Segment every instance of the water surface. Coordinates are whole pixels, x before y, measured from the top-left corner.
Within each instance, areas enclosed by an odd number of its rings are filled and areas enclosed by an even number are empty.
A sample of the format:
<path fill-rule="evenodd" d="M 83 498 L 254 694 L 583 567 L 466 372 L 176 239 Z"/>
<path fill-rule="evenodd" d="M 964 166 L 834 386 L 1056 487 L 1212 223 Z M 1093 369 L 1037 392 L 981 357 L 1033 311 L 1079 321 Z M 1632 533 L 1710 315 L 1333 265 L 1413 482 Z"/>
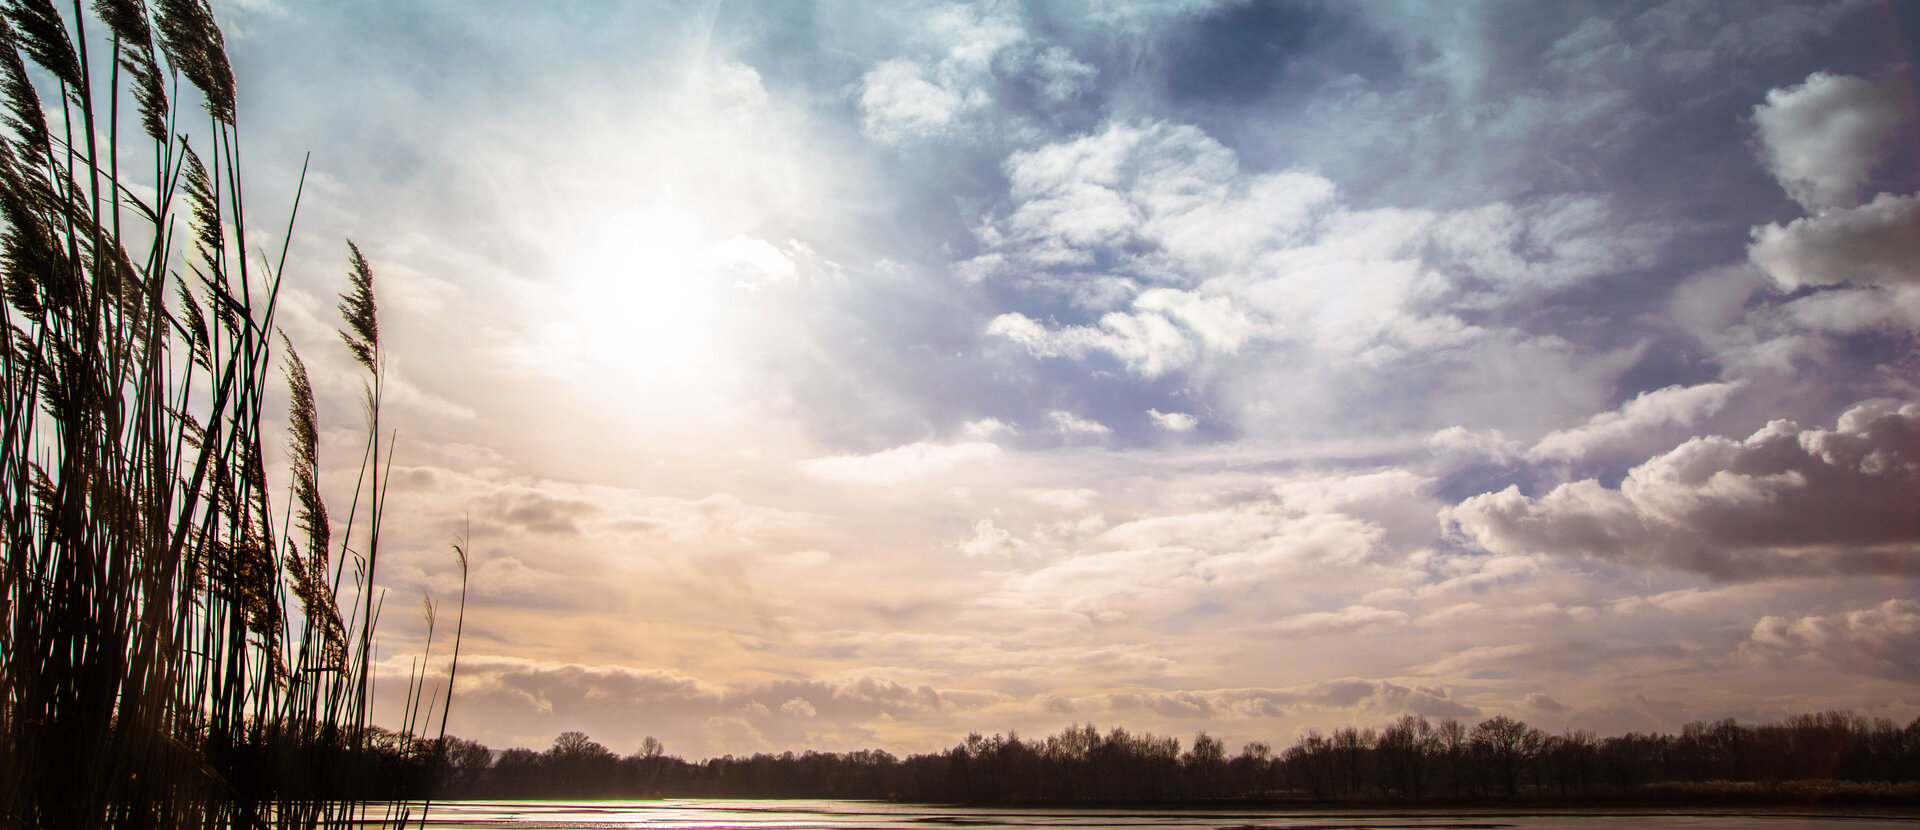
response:
<path fill-rule="evenodd" d="M 1920 818 L 1870 810 L 1810 813 L 1785 810 L 1725 811 L 1543 811 L 1506 813 L 1485 810 L 1333 811 L 1289 812 L 1270 810 L 1184 810 L 1150 811 L 1121 809 L 977 808 L 853 801 L 752 800 L 673 800 L 651 801 L 475 801 L 432 804 L 428 825 L 439 830 L 506 828 L 513 830 L 610 830 L 614 828 L 692 828 L 719 830 L 809 830 L 816 828 L 856 828 L 860 830 L 937 830 L 950 827 L 971 830 L 1030 830 L 1034 828 L 1158 828 L 1312 830 L 1358 830 L 1362 828 L 1504 828 L 1516 830 L 1647 830 L 1651 828 L 1682 828 L 1686 830 L 1920 830 Z"/>

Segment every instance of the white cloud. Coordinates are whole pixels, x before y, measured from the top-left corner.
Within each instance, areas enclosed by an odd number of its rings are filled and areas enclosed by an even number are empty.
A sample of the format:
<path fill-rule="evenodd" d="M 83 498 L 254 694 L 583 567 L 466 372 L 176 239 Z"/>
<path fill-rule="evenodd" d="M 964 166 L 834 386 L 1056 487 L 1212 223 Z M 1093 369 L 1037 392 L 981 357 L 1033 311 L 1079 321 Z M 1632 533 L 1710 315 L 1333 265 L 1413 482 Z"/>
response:
<path fill-rule="evenodd" d="M 1051 46 L 1040 53 L 1034 60 L 1034 67 L 1042 96 L 1055 103 L 1067 101 L 1091 88 L 1093 82 L 1098 73 L 1097 69 L 1074 58 L 1070 50 L 1062 46 Z"/>
<path fill-rule="evenodd" d="M 995 418 L 990 417 L 976 420 L 969 421 L 962 425 L 962 432 L 967 436 L 978 439 L 989 439 L 995 435 L 1014 432 L 1014 427 Z"/>
<path fill-rule="evenodd" d="M 1097 249 L 1121 247 L 1133 242 L 1153 243 L 1182 263 L 1218 266 L 1242 262 L 1265 248 L 1300 240 L 1335 195 L 1330 180 L 1292 170 L 1263 176 L 1243 176 L 1235 154 L 1193 126 L 1152 123 L 1135 126 L 1115 124 L 1098 133 L 1013 154 L 1006 163 L 1011 197 L 1018 205 L 1002 220 L 978 229 L 983 239 L 1000 249 L 1003 263 L 1010 257 L 1051 266 L 1092 266 Z M 1142 273 L 1138 276 L 1185 282 L 1183 275 Z"/>
<path fill-rule="evenodd" d="M 1603 454 L 1637 451 L 1643 454 L 1658 448 L 1644 445 L 1657 441 L 1672 428 L 1690 428 L 1721 409 L 1740 387 L 1740 383 L 1709 383 L 1686 387 L 1677 385 L 1641 393 L 1615 411 L 1596 415 L 1584 425 L 1551 433 L 1540 439 L 1526 454 L 1530 460 L 1576 461 Z"/>
<path fill-rule="evenodd" d="M 1897 329 L 1920 329 L 1920 285 L 1894 288 L 1869 287 L 1826 290 L 1796 299 L 1780 307 L 1785 317 L 1795 325 L 1814 331 L 1846 333 L 1878 328 Z"/>
<path fill-rule="evenodd" d="M 1208 297 L 1173 289 L 1152 289 L 1136 297 L 1133 313 L 1111 312 L 1101 317 L 1098 326 L 1071 326 L 1050 330 L 1019 313 L 1003 314 L 989 323 L 985 333 L 1010 339 L 1037 356 L 1081 357 L 1094 352 L 1106 352 L 1122 360 L 1131 370 L 1147 379 L 1188 367 L 1207 353 L 1231 354 L 1239 350 L 1254 327 L 1225 297 Z"/>
<path fill-rule="evenodd" d="M 911 31 L 903 46 L 915 55 L 885 60 L 864 74 L 858 85 L 862 131 L 872 140 L 891 145 L 962 135 L 984 128 L 977 117 L 992 106 L 997 63 L 1006 55 L 1025 56 L 1019 48 L 1029 37 L 1022 24 L 1006 11 L 989 6 L 955 5 L 938 7 L 925 16 L 909 10 Z M 1040 85 L 1044 93 L 1070 99 L 1085 80 L 1084 68 L 1069 55 L 1044 52 L 1039 67 Z"/>
<path fill-rule="evenodd" d="M 1765 165 L 1791 197 L 1811 211 L 1851 203 L 1860 185 L 1887 154 L 1886 140 L 1912 113 L 1911 104 L 1901 90 L 1890 84 L 1878 84 L 1856 77 L 1815 72 L 1801 85 L 1771 90 L 1753 113 Z"/>
<path fill-rule="evenodd" d="M 1883 193 L 1867 204 L 1856 208 L 1833 208 L 1811 217 L 1797 219 L 1784 226 L 1770 224 L 1755 229 L 1749 258 L 1783 288 L 1851 283 L 1869 285 L 1895 286 L 1920 284 L 1920 196 L 1899 196 Z"/>
<path fill-rule="evenodd" d="M 1912 505 L 1920 501 L 1920 403 L 1900 406 L 1883 401 L 1862 403 L 1842 415 L 1835 430 L 1803 429 L 1788 421 L 1775 421 L 1742 441 L 1716 436 L 1695 438 L 1630 470 L 1616 490 L 1591 479 L 1564 484 L 1535 499 L 1514 488 L 1471 498 L 1443 514 L 1473 540 L 1494 552 L 1517 555 L 1536 552 L 1586 556 L 1633 565 L 1666 567 L 1731 580 L 1794 574 L 1881 573 L 1907 570 L 1920 551 L 1912 539 Z"/>
<path fill-rule="evenodd" d="M 1560 291 L 1647 267 L 1675 231 L 1670 223 L 1623 220 L 1599 194 L 1562 194 L 1456 210 L 1348 207 L 1331 180 L 1304 170 L 1246 171 L 1237 154 L 1195 127 L 1161 122 L 1112 123 L 1093 133 L 1013 154 L 1006 163 L 1012 205 L 990 215 L 975 229 L 982 251 L 954 269 L 970 282 L 1002 284 L 1083 311 L 1070 320 L 1040 318 L 1019 304 L 992 318 L 984 330 L 1038 357 L 1088 361 L 1097 373 L 1109 359 L 1145 381 L 1180 374 L 1202 385 L 1231 376 L 1245 405 L 1305 406 L 1361 394 L 1341 368 L 1371 379 L 1400 366 L 1423 364 L 1443 384 L 1424 393 L 1514 415 L 1539 410 L 1581 411 L 1604 394 L 1606 359 L 1587 367 L 1570 366 L 1571 342 L 1499 325 L 1503 315 L 1486 313 L 1536 303 Z M 1520 375 L 1547 381 L 1570 396 L 1532 395 L 1522 407 L 1503 407 L 1485 386 L 1513 390 Z M 1224 416 L 1229 421 L 1252 418 L 1244 409 Z M 1428 407 L 1429 416 L 1463 417 Z"/>
<path fill-rule="evenodd" d="M 1092 621 L 1151 620 L 1205 603 L 1247 603 L 1254 607 L 1267 607 L 1269 593 L 1315 569 L 1357 565 L 1380 548 L 1385 533 L 1377 524 L 1339 513 L 1304 513 L 1271 499 L 1200 511 L 1143 516 L 1112 527 L 1079 545 L 1080 554 L 1024 573 L 1010 575 L 1000 590 L 982 601 L 998 610 L 1061 611 Z"/>
<path fill-rule="evenodd" d="M 1472 282 L 1486 283 L 1464 301 L 1469 305 L 1499 305 L 1518 296 L 1537 295 L 1651 263 L 1668 231 L 1654 225 L 1618 222 L 1605 199 L 1590 195 L 1557 195 L 1518 204 L 1499 202 L 1440 215 L 1431 227 L 1432 248 L 1425 254 L 1433 268 L 1460 273 Z"/>
<path fill-rule="evenodd" d="M 1013 559 L 1028 555 L 1034 549 L 1031 544 L 1014 536 L 1008 531 L 995 525 L 992 520 L 983 518 L 977 521 L 971 534 L 957 542 L 955 546 L 966 558 Z"/>
<path fill-rule="evenodd" d="M 983 91 L 939 83 L 927 79 L 928 68 L 912 61 L 897 59 L 882 63 L 863 77 L 860 103 L 863 114 L 863 130 L 869 136 L 884 143 L 896 144 L 915 139 L 927 138 L 945 133 L 965 110 L 984 106 L 987 100 Z"/>
<path fill-rule="evenodd" d="M 1463 426 L 1455 425 L 1435 431 L 1427 437 L 1426 443 L 1440 466 L 1448 469 L 1480 463 L 1507 463 L 1520 453 L 1521 445 L 1508 439 L 1498 430 L 1472 430 Z"/>
<path fill-rule="evenodd" d="M 1094 420 L 1084 418 L 1063 410 L 1050 410 L 1046 414 L 1057 432 L 1066 436 L 1097 436 L 1111 433 L 1111 428 Z"/>
<path fill-rule="evenodd" d="M 1082 488 L 1076 489 L 1027 489 L 1017 490 L 1015 494 L 1043 506 L 1062 511 L 1074 511 L 1088 509 L 1099 495 L 1097 490 Z"/>
<path fill-rule="evenodd" d="M 796 263 L 788 254 L 766 241 L 742 235 L 736 235 L 709 248 L 706 256 L 716 266 L 741 278 L 744 283 L 751 286 L 763 282 L 775 282 L 793 279 L 797 272 Z"/>
<path fill-rule="evenodd" d="M 1156 426 L 1169 432 L 1180 433 L 1194 432 L 1198 425 L 1198 420 L 1191 414 L 1175 412 L 1169 413 L 1150 408 L 1147 413 Z"/>
<path fill-rule="evenodd" d="M 892 487 L 933 479 L 961 467 L 990 463 L 999 459 L 1003 453 L 997 445 L 985 442 L 973 442 L 947 445 L 919 442 L 870 454 L 816 458 L 799 462 L 800 471 L 809 478 L 852 486 Z"/>

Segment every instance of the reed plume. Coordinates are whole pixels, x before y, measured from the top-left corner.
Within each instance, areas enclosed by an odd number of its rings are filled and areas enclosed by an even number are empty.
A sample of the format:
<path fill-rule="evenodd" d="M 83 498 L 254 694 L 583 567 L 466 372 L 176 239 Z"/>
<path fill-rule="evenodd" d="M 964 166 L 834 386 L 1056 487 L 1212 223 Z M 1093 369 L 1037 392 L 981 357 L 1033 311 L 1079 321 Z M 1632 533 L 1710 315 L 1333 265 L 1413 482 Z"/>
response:
<path fill-rule="evenodd" d="M 318 411 L 306 365 L 282 333 L 282 375 L 289 394 L 287 517 L 277 527 L 262 414 L 274 373 L 275 318 L 285 261 L 248 266 L 233 73 L 206 0 L 95 0 L 88 18 L 77 1 L 67 17 L 49 0 L 0 0 L 0 327 L 0 761 L 0 828 L 343 826 L 365 822 L 373 634 L 377 621 L 376 565 L 392 437 L 379 422 L 381 371 L 372 267 L 350 242 L 350 287 L 342 302 L 348 351 L 367 372 L 367 451 L 344 530 L 337 535 L 321 494 Z M 152 160 L 135 178 L 120 169 L 123 94 Z M 189 129 L 168 90 L 183 76 L 202 99 L 207 123 Z M 88 26 L 111 44 L 111 79 L 95 85 Z M 34 73 L 61 93 L 42 100 Z"/>

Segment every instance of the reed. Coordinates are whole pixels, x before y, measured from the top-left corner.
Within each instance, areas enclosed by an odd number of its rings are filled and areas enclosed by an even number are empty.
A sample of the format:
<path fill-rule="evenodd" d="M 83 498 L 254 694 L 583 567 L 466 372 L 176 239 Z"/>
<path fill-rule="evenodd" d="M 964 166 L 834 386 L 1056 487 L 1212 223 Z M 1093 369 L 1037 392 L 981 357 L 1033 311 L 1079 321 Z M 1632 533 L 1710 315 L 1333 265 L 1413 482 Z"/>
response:
<path fill-rule="evenodd" d="M 365 756 L 371 736 L 372 656 L 380 602 L 374 584 L 393 435 L 380 424 L 383 371 L 372 268 L 349 242 L 350 288 L 342 298 L 343 340 L 365 374 L 366 450 L 343 531 L 337 539 L 319 484 L 318 417 L 307 369 L 283 334 L 282 376 L 292 400 L 287 441 L 293 467 L 278 517 L 266 473 L 262 410 L 275 374 L 275 317 L 286 256 L 247 251 L 234 76 L 207 0 L 100 0 L 62 10 L 50 0 L 0 1 L 0 285 L 1 290 L 0 415 L 0 828 L 335 826 L 377 819 L 406 822 L 406 811 L 369 817 Z M 409 751 L 424 755 L 441 742 L 417 739 L 401 732 Z M 201 101 L 200 113 L 182 106 L 182 78 Z M 122 157 L 151 161 L 123 172 Z M 112 55 L 97 68 L 88 53 Z"/>

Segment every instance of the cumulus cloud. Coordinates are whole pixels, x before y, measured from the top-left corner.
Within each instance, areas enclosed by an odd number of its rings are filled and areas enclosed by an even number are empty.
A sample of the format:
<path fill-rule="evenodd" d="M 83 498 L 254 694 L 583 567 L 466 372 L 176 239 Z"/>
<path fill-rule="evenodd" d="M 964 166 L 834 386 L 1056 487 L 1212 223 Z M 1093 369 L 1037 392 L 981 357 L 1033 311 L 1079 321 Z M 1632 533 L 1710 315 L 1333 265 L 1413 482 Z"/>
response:
<path fill-rule="evenodd" d="M 910 33 L 902 39 L 908 54 L 879 62 L 858 81 L 862 133 L 879 143 L 893 145 L 943 138 L 977 138 L 1013 126 L 1012 132 L 1021 132 L 1020 120 L 1002 105 L 1001 94 L 1015 88 L 1027 88 L 1041 101 L 1057 106 L 1071 101 L 1091 88 L 1099 70 L 1077 58 L 1067 46 L 1046 43 L 1029 30 L 1016 13 L 992 4 L 954 4 L 906 11 Z"/>
<path fill-rule="evenodd" d="M 1162 412 L 1157 409 L 1149 409 L 1147 413 L 1154 424 L 1159 428 L 1169 432 L 1180 433 L 1194 432 L 1198 425 L 1198 420 L 1191 414 L 1176 412 Z"/>
<path fill-rule="evenodd" d="M 1183 262 L 1228 266 L 1276 245 L 1298 240 L 1309 231 L 1316 216 L 1331 205 L 1335 189 L 1330 181 L 1306 172 L 1288 171 L 1262 175 L 1244 175 L 1235 154 L 1195 127 L 1163 123 L 1115 124 L 1100 132 L 1013 154 L 1006 163 L 1013 209 L 976 230 L 982 242 L 1001 257 L 994 265 L 1033 264 L 1051 268 L 1050 281 L 1078 272 L 1083 280 L 1100 280 L 1098 252 L 1133 245 L 1162 249 Z M 1185 285 L 1192 276 L 1138 268 L 1117 277 Z"/>
<path fill-rule="evenodd" d="M 1879 84 L 1856 77 L 1815 72 L 1801 85 L 1771 90 L 1753 113 L 1765 165 L 1791 197 L 1811 211 L 1850 203 L 1870 173 L 1887 155 L 1886 139 L 1913 114 L 1907 95 L 1891 84 Z"/>
<path fill-rule="evenodd" d="M 1672 428 L 1690 428 L 1721 409 L 1741 385 L 1735 382 L 1668 387 L 1641 393 L 1617 410 L 1597 415 L 1581 426 L 1553 432 L 1540 439 L 1526 454 L 1530 460 L 1574 461 L 1602 454 L 1616 454 L 1623 450 L 1639 450 L 1642 454 L 1654 448 L 1642 446 L 1650 438 L 1654 440 Z"/>
<path fill-rule="evenodd" d="M 1031 544 L 1014 536 L 1008 531 L 999 527 L 990 519 L 983 518 L 977 521 L 970 535 L 957 542 L 954 546 L 967 558 L 1010 559 L 1022 557 L 1034 550 Z"/>
<path fill-rule="evenodd" d="M 990 463 L 1000 458 L 1001 450 L 995 443 L 973 442 L 947 445 L 925 442 L 919 442 L 870 454 L 826 457 L 806 460 L 799 463 L 800 471 L 809 478 L 852 486 L 891 487 L 928 480 L 962 467 Z"/>
<path fill-rule="evenodd" d="M 1007 338 L 1037 356 L 1078 358 L 1102 351 L 1120 359 L 1129 369 L 1146 378 L 1154 378 L 1190 365 L 1209 352 L 1230 354 L 1238 350 L 1251 331 L 1253 324 L 1224 297 L 1208 297 L 1173 289 L 1156 289 L 1141 293 L 1133 302 L 1133 313 L 1113 312 L 1104 315 L 1097 326 L 1072 326 L 1051 330 L 1017 312 L 1000 315 L 988 324 L 987 334 Z"/>
<path fill-rule="evenodd" d="M 1513 487 L 1468 499 L 1443 514 L 1469 538 L 1491 551 L 1517 555 L 1535 552 L 1592 557 L 1634 566 L 1661 566 L 1733 581 L 1791 574 L 1882 573 L 1911 571 L 1920 551 L 1914 540 L 1915 504 L 1920 502 L 1920 405 L 1877 401 L 1860 404 L 1841 415 L 1835 430 L 1804 429 L 1788 421 L 1775 421 L 1743 440 L 1714 436 L 1694 438 L 1631 469 L 1616 489 L 1591 479 L 1564 484 L 1535 499 Z"/>
<path fill-rule="evenodd" d="M 1086 361 L 1095 373 L 1116 362 L 1137 379 L 1239 377 L 1256 395 L 1284 382 L 1296 400 L 1359 394 L 1350 375 L 1335 383 L 1281 368 L 1297 360 L 1353 368 L 1364 379 L 1380 378 L 1400 365 L 1423 364 L 1444 383 L 1469 384 L 1481 372 L 1511 387 L 1515 372 L 1586 381 L 1564 366 L 1568 342 L 1501 326 L 1491 314 L 1650 264 L 1673 229 L 1660 223 L 1623 221 L 1602 195 L 1561 194 L 1452 210 L 1350 207 L 1330 179 L 1305 170 L 1244 170 L 1239 155 L 1195 126 L 1163 122 L 1109 123 L 1101 130 L 1009 156 L 1009 205 L 991 213 L 975 230 L 982 250 L 954 270 L 967 281 L 1014 289 L 1022 299 L 991 319 L 984 331 L 1039 357 Z M 1044 318 L 1030 311 L 1038 306 L 1058 310 Z M 1431 394 L 1473 395 L 1456 387 Z"/>
<path fill-rule="evenodd" d="M 1751 645 L 1767 656 L 1815 660 L 1847 671 L 1908 683 L 1920 682 L 1920 601 L 1892 598 L 1879 605 L 1831 615 L 1793 618 L 1766 616 L 1755 625 L 1751 637 Z"/>
<path fill-rule="evenodd" d="M 938 70 L 909 60 L 892 60 L 880 64 L 863 76 L 860 103 L 863 114 L 863 129 L 871 137 L 884 143 L 900 143 L 910 139 L 932 137 L 948 131 L 965 111 L 985 106 L 989 99 L 984 90 L 968 85 L 966 76 L 948 72 L 944 78 Z"/>
<path fill-rule="evenodd" d="M 914 45 L 919 54 L 882 61 L 861 78 L 859 101 L 863 132 L 878 142 L 894 144 L 952 134 L 966 127 L 965 116 L 986 108 L 992 101 L 993 62 L 998 54 L 1026 37 L 1021 25 L 1006 14 L 974 6 L 958 5 L 942 8 L 917 20 Z"/>
<path fill-rule="evenodd" d="M 1469 295 L 1462 299 L 1468 306 L 1497 306 L 1518 294 L 1548 292 L 1650 262 L 1665 233 L 1649 225 L 1619 223 L 1605 200 L 1591 195 L 1565 194 L 1522 203 L 1498 202 L 1439 215 L 1431 227 L 1431 245 L 1425 253 L 1434 267 L 1455 276 Z"/>
<path fill-rule="evenodd" d="M 1474 430 L 1456 424 L 1436 431 L 1427 436 L 1426 444 L 1441 469 L 1451 469 L 1477 463 L 1506 463 L 1523 454 L 1523 444 L 1507 439 L 1498 429 Z"/>
<path fill-rule="evenodd" d="M 1882 193 L 1869 203 L 1855 208 L 1835 208 L 1782 225 L 1770 224 L 1755 229 L 1749 252 L 1750 259 L 1784 289 L 1847 283 L 1889 286 L 1920 285 L 1920 196 L 1904 196 Z"/>

